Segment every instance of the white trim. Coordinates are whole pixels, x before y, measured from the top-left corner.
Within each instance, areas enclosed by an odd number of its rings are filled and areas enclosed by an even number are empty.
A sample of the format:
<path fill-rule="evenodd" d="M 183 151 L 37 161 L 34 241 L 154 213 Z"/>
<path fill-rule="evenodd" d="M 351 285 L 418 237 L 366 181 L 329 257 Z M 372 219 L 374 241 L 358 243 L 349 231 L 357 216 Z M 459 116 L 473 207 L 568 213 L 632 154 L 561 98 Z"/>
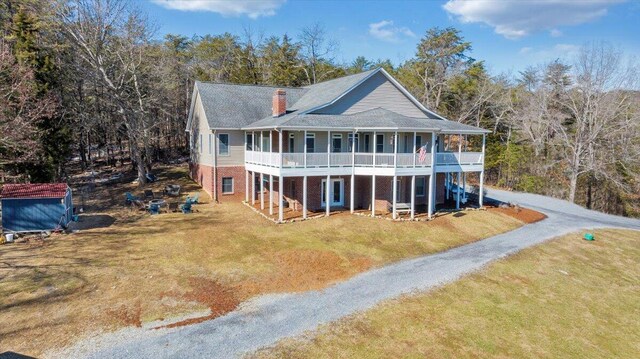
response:
<path fill-rule="evenodd" d="M 233 194 L 235 193 L 234 188 L 235 190 L 234 178 L 232 177 L 222 177 L 221 180 L 221 193 L 226 195 L 227 194 Z M 225 192 L 224 189 L 224 180 L 226 179 L 231 179 L 231 192 Z"/>
<path fill-rule="evenodd" d="M 218 156 L 221 156 L 226 157 L 230 156 L 230 137 L 229 133 L 219 133 L 218 135 L 217 148 L 217 152 Z M 227 137 L 227 153 L 225 154 L 221 153 L 220 150 L 220 144 L 223 142 L 220 140 L 220 136 L 222 135 L 226 135 Z"/>
<path fill-rule="evenodd" d="M 330 206 L 344 206 L 344 178 L 332 178 L 329 180 L 333 183 L 338 182 L 340 183 L 340 202 L 333 202 L 333 194 L 331 191 L 329 194 L 332 199 Z M 326 177 L 321 180 L 321 208 L 326 208 L 326 199 L 324 198 L 327 193 L 325 193 L 325 196 L 322 196 L 322 191 L 323 193 L 322 187 L 326 192 Z M 333 189 L 332 185 L 330 189 Z"/>

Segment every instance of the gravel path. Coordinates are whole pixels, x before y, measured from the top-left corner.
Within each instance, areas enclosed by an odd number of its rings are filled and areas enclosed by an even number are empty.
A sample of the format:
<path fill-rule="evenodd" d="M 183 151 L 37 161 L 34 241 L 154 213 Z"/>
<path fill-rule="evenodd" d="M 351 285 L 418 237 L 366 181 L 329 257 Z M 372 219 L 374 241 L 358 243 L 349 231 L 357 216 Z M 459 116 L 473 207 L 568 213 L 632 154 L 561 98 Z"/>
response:
<path fill-rule="evenodd" d="M 321 291 L 313 291 L 295 294 L 262 296 L 243 304 L 238 310 L 210 321 L 179 328 L 154 330 L 131 328 L 85 340 L 55 356 L 102 358 L 183 358 L 225 358 L 236 357 L 274 343 L 281 338 L 299 335 L 320 325 L 372 307 L 382 301 L 413 291 L 422 291 L 454 280 L 465 274 L 475 271 L 492 261 L 557 236 L 585 228 L 620 227 L 640 230 L 640 220 L 629 219 L 590 211 L 567 202 L 542 196 L 494 190 L 489 190 L 487 196 L 502 201 L 516 203 L 545 213 L 548 218 L 540 222 L 524 226 L 516 230 L 440 253 L 403 261 L 364 273 Z"/>

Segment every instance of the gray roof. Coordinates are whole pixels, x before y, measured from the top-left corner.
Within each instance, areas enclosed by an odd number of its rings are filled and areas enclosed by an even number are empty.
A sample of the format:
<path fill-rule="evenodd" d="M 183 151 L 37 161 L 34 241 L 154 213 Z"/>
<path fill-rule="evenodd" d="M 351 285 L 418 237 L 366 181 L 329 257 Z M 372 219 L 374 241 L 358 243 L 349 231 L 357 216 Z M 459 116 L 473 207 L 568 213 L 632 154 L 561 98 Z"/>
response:
<path fill-rule="evenodd" d="M 229 129 L 241 128 L 254 122 L 258 119 L 263 118 L 272 114 L 272 98 L 275 90 L 283 87 L 228 84 L 201 82 L 197 81 L 196 84 L 210 128 Z M 293 102 L 297 101 L 308 90 L 303 88 L 284 88 L 287 93 L 287 100 Z"/>
<path fill-rule="evenodd" d="M 409 117 L 381 108 L 377 108 L 347 115 L 313 114 L 302 114 L 292 113 L 276 118 L 270 116 L 243 128 L 247 130 L 256 129 L 278 128 L 289 129 L 314 128 L 321 129 L 374 129 L 397 130 L 416 130 L 435 131 L 445 133 L 486 133 L 490 131 L 452 121 L 433 119 Z"/>

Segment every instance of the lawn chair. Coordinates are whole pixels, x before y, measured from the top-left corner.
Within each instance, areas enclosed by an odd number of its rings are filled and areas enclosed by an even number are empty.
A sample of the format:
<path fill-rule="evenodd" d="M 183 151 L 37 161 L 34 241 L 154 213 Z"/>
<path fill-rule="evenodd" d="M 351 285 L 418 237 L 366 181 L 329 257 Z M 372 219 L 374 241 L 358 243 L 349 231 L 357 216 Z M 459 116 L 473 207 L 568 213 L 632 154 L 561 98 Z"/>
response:
<path fill-rule="evenodd" d="M 140 200 L 139 198 L 135 196 L 131 193 L 129 192 L 127 192 L 125 193 L 126 199 L 127 204 L 130 204 Z"/>
<path fill-rule="evenodd" d="M 199 193 L 196 193 L 196 194 L 190 197 L 188 196 L 186 200 L 192 204 L 198 204 L 199 198 Z"/>
<path fill-rule="evenodd" d="M 157 181 L 157 176 L 151 173 L 147 173 L 145 176 L 148 183 L 152 183 L 156 181 Z"/>
<path fill-rule="evenodd" d="M 184 204 L 180 206 L 181 209 L 184 214 L 192 213 L 192 203 L 191 201 L 187 199 L 187 200 Z"/>
<path fill-rule="evenodd" d="M 156 215 L 160 213 L 160 206 L 157 204 L 153 204 L 149 205 L 149 213 L 152 215 Z"/>
<path fill-rule="evenodd" d="M 145 192 L 144 193 L 145 199 L 154 199 L 154 194 L 152 190 L 148 189 L 143 191 Z"/>

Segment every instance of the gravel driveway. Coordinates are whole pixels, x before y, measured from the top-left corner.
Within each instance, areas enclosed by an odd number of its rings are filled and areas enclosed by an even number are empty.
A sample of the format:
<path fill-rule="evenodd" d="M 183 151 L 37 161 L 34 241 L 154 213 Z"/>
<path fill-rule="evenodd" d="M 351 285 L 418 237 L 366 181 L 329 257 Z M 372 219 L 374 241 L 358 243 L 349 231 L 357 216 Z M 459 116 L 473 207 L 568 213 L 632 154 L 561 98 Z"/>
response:
<path fill-rule="evenodd" d="M 263 296 L 243 304 L 238 310 L 210 321 L 179 328 L 154 330 L 131 328 L 85 340 L 61 353 L 51 354 L 75 357 L 108 358 L 184 358 L 224 358 L 235 357 L 262 347 L 271 345 L 281 338 L 298 335 L 317 326 L 369 308 L 382 301 L 413 291 L 422 291 L 454 280 L 470 272 L 475 271 L 492 261 L 557 236 L 585 228 L 620 227 L 640 230 L 640 220 L 629 219 L 590 211 L 567 202 L 543 196 L 494 190 L 488 190 L 488 197 L 502 201 L 516 203 L 545 213 L 548 218 L 540 222 L 524 226 L 513 231 L 440 253 L 403 261 L 358 275 L 346 281 L 323 290 L 294 294 Z"/>

